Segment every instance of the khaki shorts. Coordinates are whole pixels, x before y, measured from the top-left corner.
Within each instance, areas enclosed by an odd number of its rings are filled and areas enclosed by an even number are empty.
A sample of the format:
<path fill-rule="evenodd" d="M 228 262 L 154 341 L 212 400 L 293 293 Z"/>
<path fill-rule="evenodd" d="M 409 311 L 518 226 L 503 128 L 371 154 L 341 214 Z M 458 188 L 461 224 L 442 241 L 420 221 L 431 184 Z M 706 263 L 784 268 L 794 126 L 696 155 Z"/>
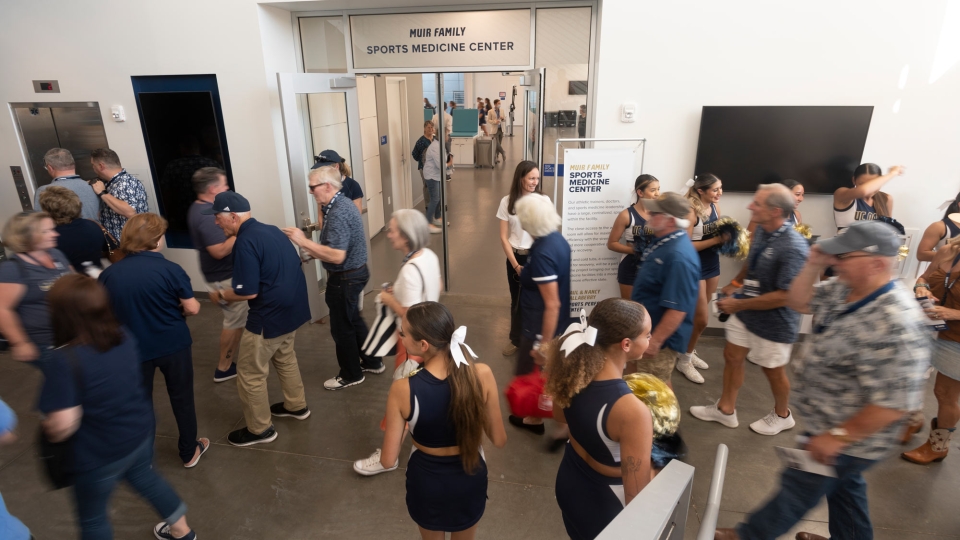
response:
<path fill-rule="evenodd" d="M 222 311 L 224 316 L 223 325 L 223 330 L 235 330 L 244 328 L 246 323 L 249 308 L 247 300 L 240 302 L 230 302 L 226 306 L 220 305 Z M 218 282 L 208 282 L 207 287 L 209 291 L 216 291 L 220 289 L 232 289 L 232 279 L 228 279 Z"/>
<path fill-rule="evenodd" d="M 773 369 L 787 365 L 791 358 L 793 346 L 791 343 L 780 343 L 764 339 L 749 331 L 744 324 L 736 315 L 731 315 L 725 324 L 725 335 L 726 341 L 734 345 L 750 349 L 746 359 L 751 362 L 764 368 Z"/>
<path fill-rule="evenodd" d="M 671 382 L 671 375 L 676 365 L 678 357 L 678 352 L 663 347 L 658 354 L 652 358 L 642 358 L 636 362 L 637 373 L 649 373 L 667 383 Z"/>

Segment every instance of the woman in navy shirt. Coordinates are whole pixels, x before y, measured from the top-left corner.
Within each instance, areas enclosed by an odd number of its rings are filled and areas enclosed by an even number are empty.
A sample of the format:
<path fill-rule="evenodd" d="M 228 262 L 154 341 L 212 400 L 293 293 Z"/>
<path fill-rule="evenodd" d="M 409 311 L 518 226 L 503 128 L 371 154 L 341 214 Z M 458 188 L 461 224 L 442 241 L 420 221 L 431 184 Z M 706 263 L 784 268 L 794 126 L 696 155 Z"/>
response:
<path fill-rule="evenodd" d="M 550 376 L 546 390 L 553 398 L 554 419 L 569 425 L 570 437 L 557 475 L 555 492 L 568 535 L 575 540 L 595 538 L 646 485 L 652 478 L 651 456 L 653 439 L 652 415 L 646 405 L 634 396 L 622 377 L 626 362 L 639 360 L 647 349 L 651 328 L 651 320 L 643 306 L 629 300 L 610 298 L 597 303 L 590 316 L 589 324 L 596 333 L 592 346 L 585 333 L 576 331 L 562 337 L 548 348 Z"/>
<path fill-rule="evenodd" d="M 163 521 L 154 527 L 155 538 L 195 540 L 196 536 L 186 523 L 186 505 L 153 467 L 154 420 L 150 403 L 140 384 L 141 374 L 137 364 L 136 340 L 119 326 L 112 312 L 106 291 L 93 279 L 83 275 L 73 274 L 58 280 L 48 292 L 56 347 L 44 369 L 45 379 L 39 401 L 39 410 L 46 415 L 41 425 L 49 441 L 56 442 L 72 438 L 75 501 L 83 540 L 110 539 L 114 536 L 107 516 L 109 499 L 120 480 L 124 480 L 153 506 Z"/>
<path fill-rule="evenodd" d="M 852 182 L 854 187 L 842 187 L 837 189 L 833 196 L 833 205 L 835 221 L 838 231 L 847 228 L 855 221 L 876 220 L 882 217 L 892 217 L 893 207 L 893 198 L 889 195 L 880 191 L 883 186 L 894 178 L 904 173 L 904 166 L 892 166 L 886 175 L 882 175 L 882 169 L 874 163 L 863 163 L 854 170 Z"/>
<path fill-rule="evenodd" d="M 515 204 L 516 214 L 524 230 L 534 238 L 527 260 L 520 273 L 520 300 L 521 338 L 517 353 L 515 375 L 522 375 L 533 372 L 535 363 L 543 365 L 543 358 L 534 346 L 538 340 L 548 341 L 561 334 L 571 322 L 570 311 L 570 282 L 571 250 L 568 243 L 558 230 L 561 220 L 551 200 L 542 194 L 532 193 L 519 199 Z M 539 418 L 510 415 L 509 420 L 511 424 L 540 434 L 544 433 L 543 420 Z"/>
<path fill-rule="evenodd" d="M 392 384 L 387 403 L 386 424 L 381 463 L 384 468 L 394 467 L 398 459 L 406 423 L 413 440 L 413 447 L 407 464 L 406 501 L 409 512 L 424 539 L 441 539 L 450 531 L 452 539 L 473 538 L 485 509 L 487 494 L 487 470 L 481 446 L 484 433 L 498 449 L 507 443 L 499 405 L 499 394 L 493 373 L 487 365 L 473 362 L 476 356 L 465 343 L 466 327 L 455 328 L 454 319 L 446 307 L 436 302 L 424 302 L 410 306 L 402 320 L 399 333 L 407 352 L 424 358 L 423 368 Z"/>
<path fill-rule="evenodd" d="M 50 186 L 40 194 L 39 201 L 42 210 L 48 213 L 55 223 L 58 235 L 57 246 L 67 257 L 74 269 L 96 278 L 102 268 L 101 259 L 108 250 L 117 248 L 116 240 L 99 224 L 91 220 L 81 218 L 82 203 L 76 193 L 62 186 Z"/>
<path fill-rule="evenodd" d="M 53 337 L 47 300 L 47 293 L 57 279 L 72 272 L 71 266 L 65 255 L 56 248 L 58 235 L 54 222 L 47 213 L 40 212 L 22 212 L 9 219 L 3 229 L 2 237 L 5 247 L 14 254 L 0 265 L 0 332 L 9 342 L 13 359 L 19 361 L 34 362 L 39 368 L 52 345 Z"/>
<path fill-rule="evenodd" d="M 136 215 L 128 220 L 122 231 L 121 250 L 127 254 L 123 259 L 104 270 L 99 279 L 109 293 L 114 312 L 121 323 L 128 327 L 137 341 L 143 376 L 143 385 L 152 404 L 154 373 L 158 367 L 164 377 L 179 432 L 178 450 L 185 467 L 190 468 L 196 465 L 202 455 L 209 447 L 209 440 L 205 438 L 198 439 L 193 387 L 192 339 L 184 317 L 199 313 L 199 304 L 193 294 L 190 280 L 181 267 L 165 259 L 159 252 L 163 246 L 163 236 L 167 228 L 167 220 L 155 214 L 145 213 Z"/>

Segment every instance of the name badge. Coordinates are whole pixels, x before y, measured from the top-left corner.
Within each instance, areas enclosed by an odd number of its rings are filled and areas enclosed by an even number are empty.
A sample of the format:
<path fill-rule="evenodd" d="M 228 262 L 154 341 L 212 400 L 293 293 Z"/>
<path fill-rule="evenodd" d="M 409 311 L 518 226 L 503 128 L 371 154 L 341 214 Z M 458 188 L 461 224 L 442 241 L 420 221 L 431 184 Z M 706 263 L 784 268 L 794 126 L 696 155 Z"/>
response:
<path fill-rule="evenodd" d="M 742 290 L 742 295 L 745 297 L 756 297 L 760 295 L 760 285 L 758 280 L 750 279 L 744 279 Z"/>

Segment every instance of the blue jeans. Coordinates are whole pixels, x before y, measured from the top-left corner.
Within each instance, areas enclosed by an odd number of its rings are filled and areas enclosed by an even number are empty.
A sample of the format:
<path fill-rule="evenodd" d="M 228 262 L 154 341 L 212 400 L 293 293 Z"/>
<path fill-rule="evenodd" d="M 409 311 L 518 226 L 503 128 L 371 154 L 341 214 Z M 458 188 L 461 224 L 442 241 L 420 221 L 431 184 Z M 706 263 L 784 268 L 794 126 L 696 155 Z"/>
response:
<path fill-rule="evenodd" d="M 96 469 L 78 474 L 73 488 L 80 525 L 82 540 L 111 540 L 114 536 L 107 516 L 107 506 L 109 499 L 120 480 L 125 480 L 154 507 L 165 523 L 172 524 L 185 515 L 187 507 L 170 486 L 153 468 L 153 437 L 148 437 L 138 448 L 125 457 L 115 462 Z"/>
<path fill-rule="evenodd" d="M 339 376 L 345 381 L 359 381 L 363 376 L 360 364 L 361 359 L 370 366 L 380 366 L 381 360 L 362 355 L 361 348 L 367 336 L 368 328 L 359 311 L 359 297 L 370 276 L 368 268 L 364 265 L 360 268 L 344 272 L 330 272 L 324 299 L 330 311 L 330 329 L 335 345 L 337 358 L 340 369 Z"/>
<path fill-rule="evenodd" d="M 786 467 L 782 474 L 780 491 L 759 510 L 751 515 L 746 523 L 738 524 L 737 531 L 742 540 L 773 540 L 784 534 L 810 510 L 816 506 L 822 497 L 826 496 L 829 510 L 829 529 L 832 540 L 873 540 L 873 534 L 869 514 L 865 482 L 861 474 L 877 462 L 841 454 L 837 456 L 835 467 L 838 477 L 832 478 L 813 474 Z"/>
<path fill-rule="evenodd" d="M 425 179 L 425 184 L 428 190 L 430 198 L 426 211 L 426 216 L 429 221 L 441 219 L 440 198 L 440 181 L 437 180 Z"/>
<path fill-rule="evenodd" d="M 194 396 L 194 376 L 191 346 L 174 353 L 142 362 L 143 385 L 152 408 L 153 403 L 154 375 L 158 367 L 164 377 L 171 405 L 177 424 L 179 433 L 178 448 L 181 460 L 186 463 L 192 460 L 199 445 L 197 438 L 197 423 Z"/>

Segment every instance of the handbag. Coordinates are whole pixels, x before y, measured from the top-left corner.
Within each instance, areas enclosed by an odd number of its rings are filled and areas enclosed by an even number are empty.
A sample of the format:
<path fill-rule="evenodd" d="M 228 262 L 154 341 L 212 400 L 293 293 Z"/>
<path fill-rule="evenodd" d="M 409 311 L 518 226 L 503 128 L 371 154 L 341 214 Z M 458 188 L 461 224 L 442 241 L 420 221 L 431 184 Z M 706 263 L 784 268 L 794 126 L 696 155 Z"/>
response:
<path fill-rule="evenodd" d="M 546 380 L 540 370 L 539 366 L 535 366 L 534 371 L 528 374 L 516 376 L 506 388 L 505 393 L 513 415 L 521 417 L 553 418 L 553 407 L 552 398 L 544 392 Z"/>
<path fill-rule="evenodd" d="M 74 448 L 75 434 L 63 441 L 53 442 L 48 439 L 42 425 L 39 429 L 39 458 L 48 479 L 55 490 L 72 486 L 75 482 L 74 463 Z M 74 380 L 75 387 L 82 403 L 82 392 L 81 369 L 75 351 L 69 350 L 68 357 Z"/>
<path fill-rule="evenodd" d="M 398 337 L 397 331 L 400 321 L 395 313 L 381 302 L 379 293 L 376 298 L 376 317 L 361 348 L 364 355 L 376 357 L 392 356 L 396 354 Z M 419 267 L 411 262 L 410 264 L 415 268 L 420 276 L 423 285 L 421 298 L 425 297 L 426 289 L 425 280 Z"/>
<path fill-rule="evenodd" d="M 124 258 L 124 254 L 119 249 L 119 242 L 113 236 L 101 223 L 94 220 L 89 220 L 98 225 L 101 230 L 104 237 L 106 248 L 107 248 L 105 253 L 106 257 L 111 263 L 115 263 Z"/>

